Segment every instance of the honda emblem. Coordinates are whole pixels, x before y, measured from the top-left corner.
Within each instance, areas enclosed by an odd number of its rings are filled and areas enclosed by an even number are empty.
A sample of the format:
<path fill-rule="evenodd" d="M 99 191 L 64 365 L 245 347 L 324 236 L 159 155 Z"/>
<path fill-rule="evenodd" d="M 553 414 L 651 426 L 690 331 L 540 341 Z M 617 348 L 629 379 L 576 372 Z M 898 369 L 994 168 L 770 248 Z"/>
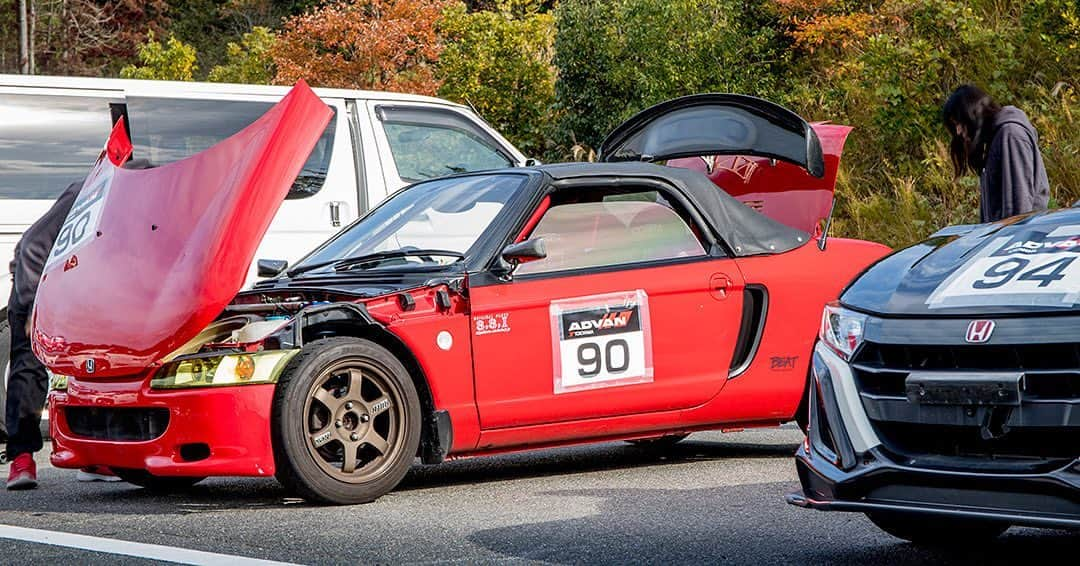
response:
<path fill-rule="evenodd" d="M 969 343 L 985 343 L 989 341 L 996 326 L 995 322 L 991 320 L 975 320 L 970 323 L 967 329 L 966 340 Z"/>

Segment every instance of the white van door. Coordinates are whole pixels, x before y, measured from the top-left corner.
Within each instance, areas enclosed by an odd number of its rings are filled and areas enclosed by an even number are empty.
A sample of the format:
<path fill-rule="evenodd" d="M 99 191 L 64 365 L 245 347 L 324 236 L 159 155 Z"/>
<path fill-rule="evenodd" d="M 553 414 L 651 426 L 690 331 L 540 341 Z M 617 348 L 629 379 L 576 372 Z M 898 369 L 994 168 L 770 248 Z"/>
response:
<path fill-rule="evenodd" d="M 350 128 L 345 101 L 340 99 L 323 99 L 334 110 L 335 114 L 274 219 L 256 254 L 256 258 L 283 259 L 293 263 L 357 217 L 359 209 L 356 165 L 352 149 Z M 205 149 L 245 127 L 268 110 L 281 97 L 263 96 L 185 93 L 181 96 L 165 96 L 157 92 L 140 93 L 128 90 L 125 98 L 135 158 L 146 158 L 156 165 L 177 161 Z M 254 264 L 249 272 L 248 284 L 257 279 Z"/>
<path fill-rule="evenodd" d="M 387 101 L 369 100 L 368 106 L 376 141 L 383 165 L 384 182 L 390 192 L 411 183 L 431 178 L 458 173 L 518 166 L 525 160 L 517 150 L 474 116 L 450 106 Z"/>

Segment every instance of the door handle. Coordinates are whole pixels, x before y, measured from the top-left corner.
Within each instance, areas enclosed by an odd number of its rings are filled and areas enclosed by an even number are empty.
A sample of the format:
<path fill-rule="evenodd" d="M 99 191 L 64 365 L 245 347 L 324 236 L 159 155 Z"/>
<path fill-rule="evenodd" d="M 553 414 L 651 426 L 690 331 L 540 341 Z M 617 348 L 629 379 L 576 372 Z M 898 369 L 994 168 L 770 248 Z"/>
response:
<path fill-rule="evenodd" d="M 341 216 L 340 214 L 342 202 L 338 201 L 329 202 L 330 217 L 331 223 L 333 227 L 341 227 Z"/>
<path fill-rule="evenodd" d="M 709 282 L 709 290 L 714 299 L 719 300 L 724 300 L 728 297 L 728 292 L 732 286 L 732 280 L 726 275 L 717 273 L 711 276 Z"/>

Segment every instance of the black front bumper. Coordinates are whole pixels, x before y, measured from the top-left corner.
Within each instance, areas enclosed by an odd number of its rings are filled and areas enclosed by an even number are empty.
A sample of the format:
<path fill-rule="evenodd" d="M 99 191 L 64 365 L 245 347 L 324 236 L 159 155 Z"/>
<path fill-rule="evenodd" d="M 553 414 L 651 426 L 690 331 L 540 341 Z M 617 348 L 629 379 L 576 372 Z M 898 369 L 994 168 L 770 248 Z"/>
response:
<path fill-rule="evenodd" d="M 876 428 L 875 421 L 865 418 L 865 402 L 844 402 L 853 390 L 851 367 L 820 347 L 814 357 L 814 372 L 810 400 L 810 428 L 807 440 L 796 453 L 796 466 L 803 489 L 786 497 L 789 504 L 821 510 L 868 512 L 879 511 L 1001 521 L 1016 525 L 1050 528 L 1080 529 L 1080 458 L 1047 459 L 1040 465 L 1011 465 L 992 458 L 917 458 L 896 453 L 877 441 L 867 427 Z"/>
<path fill-rule="evenodd" d="M 828 511 L 885 511 L 980 519 L 992 519 L 1016 525 L 1049 528 L 1080 529 L 1080 461 L 1060 470 L 1039 474 L 1013 475 L 915 469 L 895 464 L 877 450 L 864 454 L 859 464 L 849 471 L 842 470 L 822 458 L 811 456 L 803 446 L 797 454 L 796 465 L 803 490 L 787 495 L 787 503 L 803 507 Z"/>

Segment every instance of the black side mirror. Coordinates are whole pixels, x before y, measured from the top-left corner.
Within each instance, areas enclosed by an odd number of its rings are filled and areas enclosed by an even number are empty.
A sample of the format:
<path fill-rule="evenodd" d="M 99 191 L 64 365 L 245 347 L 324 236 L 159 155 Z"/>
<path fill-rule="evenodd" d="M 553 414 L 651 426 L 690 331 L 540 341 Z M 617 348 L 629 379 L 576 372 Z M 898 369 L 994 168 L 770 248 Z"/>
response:
<path fill-rule="evenodd" d="M 513 265 L 546 258 L 547 256 L 545 244 L 543 238 L 536 238 L 509 245 L 502 250 L 501 258 Z"/>
<path fill-rule="evenodd" d="M 287 260 L 260 259 L 257 262 L 257 275 L 262 278 L 270 278 L 278 276 L 281 273 L 289 266 Z"/>

